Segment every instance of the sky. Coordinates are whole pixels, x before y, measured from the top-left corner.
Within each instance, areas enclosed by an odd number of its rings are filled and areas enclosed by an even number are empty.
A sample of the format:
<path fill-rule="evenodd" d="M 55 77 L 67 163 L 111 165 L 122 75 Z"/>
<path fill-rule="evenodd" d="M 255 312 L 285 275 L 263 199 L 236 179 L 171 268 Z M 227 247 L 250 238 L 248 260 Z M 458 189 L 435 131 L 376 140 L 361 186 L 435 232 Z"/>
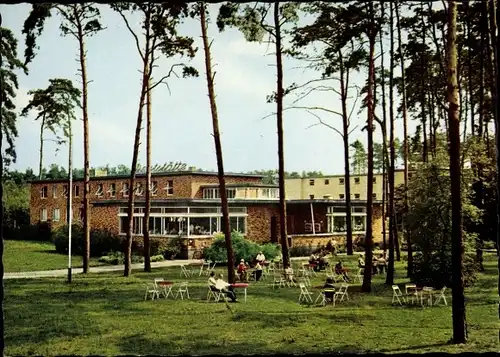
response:
<path fill-rule="evenodd" d="M 275 104 L 266 102 L 266 96 L 273 92 L 276 86 L 276 72 L 274 50 L 266 44 L 247 42 L 237 29 L 229 29 L 219 33 L 214 21 L 209 26 L 209 38 L 213 40 L 212 55 L 215 66 L 215 86 L 225 170 L 229 172 L 246 172 L 254 170 L 274 169 L 278 168 Z M 99 5 L 105 29 L 87 40 L 87 70 L 89 79 L 90 163 L 92 167 L 123 164 L 130 166 L 131 162 L 141 82 L 141 61 L 133 39 L 120 16 L 105 5 Z M 197 55 L 192 61 L 162 58 L 155 69 L 154 78 L 159 79 L 169 71 L 171 65 L 182 61 L 198 69 L 201 75 L 197 78 L 171 78 L 169 82 L 170 94 L 167 86 L 159 85 L 153 92 L 152 164 L 163 164 L 172 161 L 182 161 L 188 165 L 207 170 L 216 170 L 216 161 L 211 116 L 205 74 L 200 22 L 189 18 L 179 28 L 179 34 L 193 37 L 198 48 Z M 285 171 L 321 171 L 326 174 L 340 174 L 344 171 L 342 138 L 330 128 L 317 124 L 319 120 L 303 109 L 292 109 L 284 111 Z M 38 42 L 40 48 L 29 68 L 29 74 L 18 73 L 19 87 L 15 104 L 19 112 L 29 101 L 28 90 L 47 87 L 49 78 L 69 78 L 80 88 L 77 40 L 70 37 L 63 37 L 59 29 L 60 18 L 55 13 L 47 22 L 44 31 Z M 40 126 L 32 114 L 26 118 L 18 118 L 19 136 L 16 141 L 17 161 L 11 169 L 24 170 L 28 167 L 38 171 Z M 18 52 L 21 59 L 24 52 L 23 24 L 31 8 L 30 4 L 0 5 L 4 26 L 10 29 L 18 39 Z M 293 83 L 304 83 L 320 76 L 318 72 L 303 69 L 304 63 L 284 58 L 284 76 L 285 88 Z M 311 96 L 295 105 L 324 107 L 341 112 L 340 99 L 333 92 L 321 92 Z M 54 163 L 67 166 L 68 148 L 46 140 L 44 147 L 44 167 Z M 83 167 L 83 125 L 81 112 L 77 112 L 78 121 L 74 125 L 74 167 Z M 366 131 L 360 131 L 366 121 L 366 110 L 357 115 L 357 108 L 352 115 L 352 128 L 359 127 L 351 133 L 350 142 L 359 139 L 366 144 Z M 315 112 L 328 124 L 341 129 L 341 117 L 323 112 Z M 144 129 L 138 163 L 145 164 L 146 159 Z M 353 75 L 353 81 L 361 86 L 365 80 L 367 73 L 363 71 Z M 403 137 L 402 121 L 399 117 L 396 122 L 396 136 Z M 215 19 L 219 4 L 209 5 L 211 19 Z M 139 29 L 140 18 L 132 16 L 131 21 L 133 29 Z M 291 95 L 285 102 L 285 107 L 292 104 L 295 97 Z M 375 130 L 375 141 L 381 141 L 380 130 Z M 416 125 L 410 122 L 410 133 Z"/>

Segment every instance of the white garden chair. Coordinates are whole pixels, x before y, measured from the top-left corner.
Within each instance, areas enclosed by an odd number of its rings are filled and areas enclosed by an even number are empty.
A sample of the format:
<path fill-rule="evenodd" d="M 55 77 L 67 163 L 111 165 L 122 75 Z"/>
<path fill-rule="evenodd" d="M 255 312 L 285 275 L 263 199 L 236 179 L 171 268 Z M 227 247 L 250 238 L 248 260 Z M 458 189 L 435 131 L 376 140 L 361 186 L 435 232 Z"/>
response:
<path fill-rule="evenodd" d="M 184 292 L 186 295 L 188 300 L 190 298 L 189 295 L 188 287 L 188 283 L 186 282 L 182 282 L 184 283 L 181 283 L 175 295 L 175 297 L 176 299 L 179 294 L 181 298 L 182 301 L 184 297 Z"/>
<path fill-rule="evenodd" d="M 415 300 L 415 298 L 418 303 L 419 297 L 416 284 L 411 283 L 407 283 L 406 285 L 405 283 L 405 290 L 406 298 L 407 302 L 410 302 L 410 297 L 411 299 L 411 303 L 414 303 Z"/>
<path fill-rule="evenodd" d="M 215 302 L 219 302 L 221 298 L 222 299 L 225 299 L 225 294 L 222 292 L 218 290 L 212 290 L 209 285 L 208 289 L 207 298 L 207 302 L 208 302 L 213 298 Z"/>
<path fill-rule="evenodd" d="M 346 283 L 342 283 L 339 289 L 339 290 L 334 293 L 333 304 L 334 307 L 336 302 L 337 301 L 342 302 L 344 299 L 349 300 L 348 291 L 347 293 L 348 288 L 348 284 Z"/>
<path fill-rule="evenodd" d="M 150 296 L 151 294 L 151 300 L 154 300 L 156 296 L 158 298 L 160 297 L 159 293 L 160 294 L 159 290 L 157 288 L 156 284 L 152 283 L 147 283 L 146 285 L 146 289 L 145 293 L 144 300 L 147 300 L 149 294 Z"/>
<path fill-rule="evenodd" d="M 446 288 L 446 286 L 444 286 L 439 292 L 435 301 L 434 300 L 434 305 L 438 305 L 438 304 L 442 299 L 447 307 L 447 302 L 445 294 Z"/>
<path fill-rule="evenodd" d="M 429 306 L 432 306 L 433 304 L 433 296 L 434 290 L 432 287 L 428 287 L 424 286 L 422 290 L 421 301 L 422 306 L 423 306 L 424 298 L 425 295 L 426 299 L 426 300 Z"/>
<path fill-rule="evenodd" d="M 298 298 L 299 303 L 304 302 L 313 303 L 311 295 L 314 293 L 308 291 L 307 287 L 302 283 L 299 284 L 300 291 L 299 300 Z"/>
<path fill-rule="evenodd" d="M 276 286 L 281 287 L 285 287 L 286 285 L 286 281 L 283 275 L 281 274 L 276 274 L 275 272 L 273 280 L 273 290 Z"/>
<path fill-rule="evenodd" d="M 315 305 L 321 297 L 321 299 L 322 299 L 320 303 L 322 306 L 325 306 L 327 302 L 326 295 L 327 292 L 335 293 L 335 290 L 333 289 L 326 289 L 322 291 L 321 291 L 317 297 L 315 301 Z"/>
<path fill-rule="evenodd" d="M 311 284 L 309 276 L 306 275 L 304 276 L 300 278 L 299 278 L 305 285 L 310 287 L 311 285 Z"/>
<path fill-rule="evenodd" d="M 397 300 L 400 305 L 403 305 L 401 299 L 405 302 L 405 298 L 398 285 L 392 285 L 393 292 L 392 305 Z"/>
<path fill-rule="evenodd" d="M 185 267 L 187 266 L 181 265 L 181 271 L 180 276 L 183 277 L 183 276 L 187 278 L 191 277 L 191 272 Z"/>
<path fill-rule="evenodd" d="M 155 278 L 154 280 L 154 284 L 159 293 L 162 293 L 165 298 L 168 298 L 169 294 L 173 296 L 172 290 L 172 286 L 170 285 L 166 285 L 160 286 L 160 283 L 165 281 L 164 278 Z"/>

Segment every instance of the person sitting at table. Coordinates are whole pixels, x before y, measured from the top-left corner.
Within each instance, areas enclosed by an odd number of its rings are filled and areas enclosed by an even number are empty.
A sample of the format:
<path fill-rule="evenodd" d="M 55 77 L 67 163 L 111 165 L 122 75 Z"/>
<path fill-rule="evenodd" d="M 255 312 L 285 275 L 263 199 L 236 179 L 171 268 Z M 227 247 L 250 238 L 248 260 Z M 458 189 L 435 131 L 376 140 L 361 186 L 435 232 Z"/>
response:
<path fill-rule="evenodd" d="M 333 284 L 333 279 L 330 277 L 328 277 L 325 284 L 324 283 L 323 289 L 328 290 L 334 290 L 332 291 L 325 291 L 324 294 L 326 299 L 330 301 L 333 301 L 334 292 L 335 288 Z"/>
<path fill-rule="evenodd" d="M 208 285 L 211 290 L 212 291 L 217 292 L 220 291 L 216 288 L 217 282 L 215 278 L 215 273 L 213 272 L 211 272 L 208 281 Z"/>
<path fill-rule="evenodd" d="M 245 263 L 244 259 L 241 259 L 240 263 L 238 266 L 237 271 L 240 281 L 245 282 L 247 281 L 247 267 Z"/>
<path fill-rule="evenodd" d="M 256 258 L 257 263 L 260 263 L 262 265 L 265 261 L 266 258 L 265 257 L 261 250 L 257 255 Z"/>
<path fill-rule="evenodd" d="M 342 275 L 345 279 L 345 280 L 349 281 L 350 279 L 347 273 L 348 270 L 345 268 L 344 267 L 342 261 L 339 261 L 335 266 L 335 273 L 339 275 Z"/>
<path fill-rule="evenodd" d="M 259 262 L 257 262 L 252 273 L 252 274 L 257 282 L 258 281 L 261 279 L 262 275 L 262 267 Z"/>
<path fill-rule="evenodd" d="M 285 270 L 284 271 L 285 276 L 285 280 L 295 283 L 297 283 L 297 281 L 294 276 L 293 270 L 290 266 L 286 266 Z"/>
<path fill-rule="evenodd" d="M 387 263 L 385 258 L 383 254 L 380 254 L 378 259 L 377 262 L 377 266 L 379 270 L 379 273 L 382 274 L 387 270 Z"/>
<path fill-rule="evenodd" d="M 319 266 L 319 270 L 324 270 L 329 264 L 326 258 L 326 252 L 324 252 L 319 258 L 319 262 L 318 260 Z"/>
<path fill-rule="evenodd" d="M 236 294 L 235 294 L 232 286 L 228 283 L 222 279 L 222 274 L 219 274 L 217 281 L 216 279 L 216 284 L 215 288 L 223 293 L 233 301 L 231 302 L 236 302 Z"/>

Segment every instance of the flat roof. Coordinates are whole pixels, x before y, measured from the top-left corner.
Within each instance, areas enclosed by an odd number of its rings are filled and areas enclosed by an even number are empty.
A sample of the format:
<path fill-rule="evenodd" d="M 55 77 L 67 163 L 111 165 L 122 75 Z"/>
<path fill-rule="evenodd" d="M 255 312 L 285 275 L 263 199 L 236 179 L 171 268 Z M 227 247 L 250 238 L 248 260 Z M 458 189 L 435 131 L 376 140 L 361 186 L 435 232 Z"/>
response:
<path fill-rule="evenodd" d="M 230 184 L 226 184 L 226 187 L 236 188 L 240 187 L 242 188 L 251 187 L 272 188 L 279 188 L 279 186 L 277 185 L 272 184 L 254 183 L 228 183 Z M 199 186 L 205 188 L 218 188 L 220 184 L 208 184 L 204 185 Z"/>
<path fill-rule="evenodd" d="M 178 171 L 164 172 L 152 173 L 152 177 L 159 177 L 166 176 L 164 177 L 175 176 L 187 176 L 191 175 L 196 176 L 216 176 L 219 174 L 216 172 L 202 171 L 187 171 Z M 103 176 L 94 176 L 90 177 L 90 181 L 101 180 L 124 179 L 130 179 L 130 175 L 107 175 Z M 256 174 L 236 173 L 226 172 L 224 177 L 238 177 L 259 178 L 261 179 L 265 176 Z M 37 184 L 39 183 L 66 182 L 69 179 L 36 179 L 29 182 Z M 135 178 L 141 178 L 146 177 L 146 173 L 138 173 Z M 83 178 L 74 178 L 72 182 L 84 182 Z"/>
<path fill-rule="evenodd" d="M 344 178 L 346 174 L 326 174 L 322 176 L 305 177 L 287 178 L 284 180 L 297 180 L 318 179 L 339 178 Z M 367 173 L 357 174 L 355 174 L 351 172 L 349 177 L 362 177 L 367 176 Z M 379 173 L 375 172 L 372 174 L 375 176 L 381 176 L 384 174 L 381 172 Z M 395 169 L 395 172 L 402 172 L 405 170 L 403 169 Z M 407 170 L 410 172 L 416 170 L 409 170 L 411 169 Z"/>

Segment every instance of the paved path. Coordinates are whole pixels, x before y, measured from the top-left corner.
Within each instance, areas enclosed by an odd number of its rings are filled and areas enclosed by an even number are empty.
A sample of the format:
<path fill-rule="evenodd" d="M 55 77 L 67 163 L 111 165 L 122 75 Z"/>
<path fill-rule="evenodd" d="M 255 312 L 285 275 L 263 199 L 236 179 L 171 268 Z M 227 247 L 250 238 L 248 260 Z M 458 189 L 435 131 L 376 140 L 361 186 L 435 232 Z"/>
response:
<path fill-rule="evenodd" d="M 4 279 L 25 279 L 32 278 L 55 277 L 67 276 L 67 269 L 57 269 L 59 270 L 36 271 L 26 272 L 4 273 Z M 199 263 L 201 260 L 166 260 L 161 262 L 152 262 L 150 267 L 155 268 L 168 267 L 192 264 L 193 263 Z M 116 271 L 124 271 L 124 265 L 113 265 L 111 266 L 106 266 L 90 267 L 89 272 L 92 273 L 102 273 Z M 142 263 L 132 264 L 132 270 L 143 270 L 144 264 Z M 72 273 L 75 274 L 82 274 L 82 267 L 78 268 L 73 268 Z M 301 260 L 306 259 L 309 257 L 291 257 L 291 260 Z M 345 253 L 341 253 L 336 256 L 345 256 Z M 354 252 L 354 254 L 362 254 L 362 252 Z M 377 254 L 375 250 L 373 254 Z"/>

